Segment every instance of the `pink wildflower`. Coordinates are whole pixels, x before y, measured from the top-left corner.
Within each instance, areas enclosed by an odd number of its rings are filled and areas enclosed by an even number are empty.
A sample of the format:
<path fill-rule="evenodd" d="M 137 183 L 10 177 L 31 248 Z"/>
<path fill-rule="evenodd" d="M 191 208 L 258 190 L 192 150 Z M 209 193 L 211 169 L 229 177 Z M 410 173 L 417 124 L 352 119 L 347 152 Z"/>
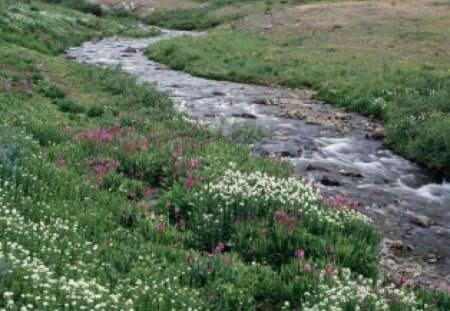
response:
<path fill-rule="evenodd" d="M 163 223 L 159 223 L 157 227 L 159 233 L 163 233 L 165 230 L 165 225 Z"/>
<path fill-rule="evenodd" d="M 397 287 L 401 288 L 406 282 L 403 276 L 399 276 L 401 277 L 397 279 L 396 283 Z"/>
<path fill-rule="evenodd" d="M 303 249 L 296 249 L 294 253 L 294 257 L 295 257 L 299 259 L 303 259 L 305 257 L 305 253 Z"/>
<path fill-rule="evenodd" d="M 327 276 L 331 276 L 336 274 L 335 269 L 331 264 L 328 264 L 325 268 L 325 275 Z"/>
<path fill-rule="evenodd" d="M 61 167 L 65 166 L 66 162 L 65 156 L 62 154 L 58 156 L 56 160 L 56 164 Z"/>

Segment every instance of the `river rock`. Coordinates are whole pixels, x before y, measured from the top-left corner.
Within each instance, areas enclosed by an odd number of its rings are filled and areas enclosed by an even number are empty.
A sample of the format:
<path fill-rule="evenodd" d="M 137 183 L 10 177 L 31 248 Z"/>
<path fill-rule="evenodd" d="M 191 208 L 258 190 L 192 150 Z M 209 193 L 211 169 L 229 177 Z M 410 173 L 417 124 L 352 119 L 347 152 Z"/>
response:
<path fill-rule="evenodd" d="M 430 227 L 432 223 L 431 224 L 431 220 L 426 216 L 422 215 L 414 215 L 410 218 L 410 222 L 416 225 L 427 228 L 428 227 Z"/>
<path fill-rule="evenodd" d="M 385 135 L 384 129 L 380 127 L 378 127 L 374 129 L 372 136 L 375 139 L 380 140 L 384 139 Z"/>
<path fill-rule="evenodd" d="M 256 119 L 257 117 L 255 115 L 248 113 L 234 113 L 233 112 L 232 117 L 238 118 L 251 119 Z"/>
<path fill-rule="evenodd" d="M 323 171 L 328 172 L 330 171 L 326 168 L 322 166 L 318 165 L 308 164 L 305 169 L 308 171 Z"/>
<path fill-rule="evenodd" d="M 341 184 L 336 180 L 330 179 L 328 176 L 324 175 L 320 181 L 324 186 L 341 186 Z"/>
<path fill-rule="evenodd" d="M 351 115 L 348 114 L 338 113 L 335 115 L 335 119 L 338 120 L 350 120 L 352 119 Z"/>
<path fill-rule="evenodd" d="M 213 96 L 223 96 L 227 95 L 225 93 L 218 90 L 214 90 L 212 93 Z"/>
<path fill-rule="evenodd" d="M 269 98 L 258 98 L 254 100 L 253 101 L 254 104 L 267 105 L 275 105 L 275 103 L 273 99 Z"/>
<path fill-rule="evenodd" d="M 135 48 L 131 47 L 127 47 L 124 51 L 126 53 L 137 53 L 137 50 Z"/>
<path fill-rule="evenodd" d="M 344 176 L 349 177 L 351 177 L 360 178 L 364 176 L 359 172 L 356 172 L 344 170 L 339 170 L 339 173 Z"/>

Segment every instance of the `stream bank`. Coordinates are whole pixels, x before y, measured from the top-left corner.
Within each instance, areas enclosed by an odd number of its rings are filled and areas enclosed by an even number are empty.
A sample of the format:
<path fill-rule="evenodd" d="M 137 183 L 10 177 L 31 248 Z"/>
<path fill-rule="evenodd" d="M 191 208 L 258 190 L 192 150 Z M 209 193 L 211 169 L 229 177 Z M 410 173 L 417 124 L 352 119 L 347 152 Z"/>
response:
<path fill-rule="evenodd" d="M 103 40 L 86 42 L 81 46 L 68 49 L 66 56 L 77 61 L 108 67 L 118 67 L 144 81 L 153 82 L 158 89 L 169 94 L 178 109 L 185 112 L 193 118 L 205 121 L 226 132 L 233 124 L 245 122 L 262 128 L 270 135 L 253 145 L 254 153 L 261 155 L 280 155 L 289 159 L 299 172 L 314 180 L 326 196 L 341 193 L 352 200 L 359 202 L 361 211 L 372 218 L 384 239 L 381 265 L 386 278 L 395 279 L 401 275 L 417 284 L 432 285 L 436 278 L 450 282 L 450 184 L 415 164 L 393 153 L 378 139 L 382 136 L 381 125 L 375 121 L 311 99 L 311 93 L 307 91 L 294 91 L 284 88 L 266 87 L 200 78 L 181 72 L 171 70 L 167 66 L 150 61 L 142 52 L 147 46 L 158 41 L 191 33 L 164 30 L 160 36 L 146 39 L 107 38 Z"/>

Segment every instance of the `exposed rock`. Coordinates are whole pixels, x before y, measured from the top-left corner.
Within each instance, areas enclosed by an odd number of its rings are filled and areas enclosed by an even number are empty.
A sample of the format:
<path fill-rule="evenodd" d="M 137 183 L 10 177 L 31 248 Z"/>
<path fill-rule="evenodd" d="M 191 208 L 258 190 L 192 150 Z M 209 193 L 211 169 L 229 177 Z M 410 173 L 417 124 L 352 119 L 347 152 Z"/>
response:
<path fill-rule="evenodd" d="M 161 64 L 158 65 L 154 68 L 157 70 L 166 70 L 170 69 L 167 65 Z"/>
<path fill-rule="evenodd" d="M 431 224 L 431 220 L 426 216 L 422 215 L 414 215 L 410 218 L 410 222 L 416 225 L 427 228 L 428 227 L 430 227 L 432 223 Z"/>
<path fill-rule="evenodd" d="M 445 228 L 436 226 L 437 227 L 432 227 L 433 230 L 435 235 L 442 236 L 444 236 L 450 238 L 450 229 Z"/>
<path fill-rule="evenodd" d="M 216 90 L 215 89 L 212 93 L 213 96 L 224 96 L 227 95 L 223 92 Z"/>
<path fill-rule="evenodd" d="M 284 151 L 277 151 L 276 154 L 280 154 L 283 157 L 296 157 L 299 155 L 292 151 L 282 150 Z"/>
<path fill-rule="evenodd" d="M 379 127 L 378 127 L 374 129 L 372 136 L 375 139 L 380 140 L 384 139 L 385 135 L 385 132 L 383 128 Z"/>
<path fill-rule="evenodd" d="M 439 257 L 435 254 L 432 253 L 428 254 L 428 255 L 426 259 L 426 262 L 431 263 L 436 263 L 439 259 Z"/>
<path fill-rule="evenodd" d="M 137 53 L 137 50 L 135 48 L 131 47 L 127 47 L 124 51 L 126 53 Z"/>
<path fill-rule="evenodd" d="M 248 119 L 255 119 L 258 118 L 254 115 L 249 113 L 234 113 L 233 112 L 232 117 Z"/>
<path fill-rule="evenodd" d="M 274 103 L 273 99 L 269 98 L 259 98 L 253 101 L 254 104 L 267 105 L 275 105 L 275 101 Z"/>
<path fill-rule="evenodd" d="M 350 120 L 352 119 L 351 115 L 348 114 L 338 113 L 335 115 L 335 119 L 340 120 Z"/>
<path fill-rule="evenodd" d="M 288 141 L 289 139 L 289 137 L 288 136 L 280 135 L 279 136 L 275 136 L 272 138 L 273 140 L 282 141 Z"/>
<path fill-rule="evenodd" d="M 307 118 L 308 117 L 299 110 L 297 109 L 287 109 L 281 113 L 281 116 L 290 118 L 294 118 L 298 119 L 303 120 Z"/>
<path fill-rule="evenodd" d="M 340 186 L 341 184 L 337 181 L 329 178 L 328 176 L 324 175 L 320 181 L 324 186 Z"/>
<path fill-rule="evenodd" d="M 330 171 L 326 168 L 322 166 L 318 165 L 309 164 L 306 166 L 306 170 L 309 171 L 323 171 L 328 172 Z"/>
<path fill-rule="evenodd" d="M 351 177 L 360 178 L 364 176 L 359 172 L 350 171 L 344 170 L 339 170 L 339 173 L 344 176 L 349 177 Z"/>

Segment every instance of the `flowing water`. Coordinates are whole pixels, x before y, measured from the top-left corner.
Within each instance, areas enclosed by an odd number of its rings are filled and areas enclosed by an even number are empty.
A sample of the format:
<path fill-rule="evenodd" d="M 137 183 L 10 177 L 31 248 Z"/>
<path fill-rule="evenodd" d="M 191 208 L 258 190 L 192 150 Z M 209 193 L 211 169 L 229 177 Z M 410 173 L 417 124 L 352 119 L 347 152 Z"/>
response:
<path fill-rule="evenodd" d="M 223 129 L 229 129 L 230 123 L 247 122 L 263 127 L 270 135 L 254 146 L 255 152 L 260 154 L 279 153 L 289 157 L 299 172 L 307 172 L 327 194 L 341 193 L 362 204 L 361 211 L 373 218 L 383 236 L 414 247 L 408 256 L 416 256 L 433 263 L 433 268 L 442 276 L 450 275 L 450 184 L 415 164 L 393 153 L 378 140 L 371 138 L 371 133 L 355 126 L 351 131 L 342 131 L 335 127 L 281 116 L 279 106 L 262 104 L 262 98 L 283 99 L 298 99 L 298 94 L 288 89 L 256 86 L 194 77 L 186 73 L 170 70 L 165 66 L 148 60 L 143 54 L 143 49 L 160 40 L 185 35 L 198 35 L 177 31 L 164 31 L 159 37 L 140 39 L 109 38 L 99 41 L 86 42 L 81 46 L 68 49 L 66 55 L 78 61 L 108 67 L 118 67 L 142 80 L 154 83 L 158 89 L 169 94 L 177 107 L 195 119 L 200 119 Z M 313 109 L 329 115 L 342 114 L 341 110 L 322 103 L 313 103 Z M 366 119 L 356 114 L 349 114 L 355 123 L 367 123 Z"/>

